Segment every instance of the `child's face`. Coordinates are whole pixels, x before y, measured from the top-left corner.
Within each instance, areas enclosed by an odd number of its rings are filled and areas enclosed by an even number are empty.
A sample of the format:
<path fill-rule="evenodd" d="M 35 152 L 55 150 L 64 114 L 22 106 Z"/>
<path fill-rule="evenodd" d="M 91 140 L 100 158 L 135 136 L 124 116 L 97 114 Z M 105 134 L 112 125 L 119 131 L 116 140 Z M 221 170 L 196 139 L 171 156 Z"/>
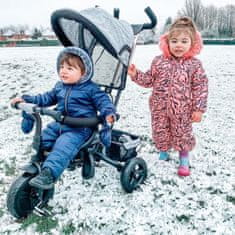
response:
<path fill-rule="evenodd" d="M 74 84 L 78 82 L 81 79 L 82 75 L 83 75 L 79 66 L 71 66 L 65 62 L 60 65 L 59 74 L 59 76 L 63 83 L 66 84 Z"/>
<path fill-rule="evenodd" d="M 169 48 L 170 52 L 173 56 L 178 58 L 181 57 L 190 50 L 192 43 L 192 41 L 190 35 L 187 33 L 182 32 L 177 34 L 176 33 L 172 35 L 172 36 L 169 40 Z"/>

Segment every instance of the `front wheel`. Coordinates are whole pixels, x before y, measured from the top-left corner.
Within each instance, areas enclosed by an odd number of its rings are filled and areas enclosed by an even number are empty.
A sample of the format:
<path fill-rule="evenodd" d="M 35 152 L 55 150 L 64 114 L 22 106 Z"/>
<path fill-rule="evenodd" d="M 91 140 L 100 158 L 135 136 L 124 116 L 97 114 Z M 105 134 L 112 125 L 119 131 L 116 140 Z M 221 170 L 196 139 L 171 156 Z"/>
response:
<path fill-rule="evenodd" d="M 143 159 L 139 158 L 132 158 L 125 164 L 121 172 L 121 176 L 120 178 L 122 187 L 127 193 L 131 193 L 134 190 L 142 183 L 143 183 L 147 176 L 147 167 L 146 163 Z"/>
<path fill-rule="evenodd" d="M 41 189 L 37 189 L 29 185 L 29 183 L 28 183 L 34 176 L 30 175 L 24 176 L 26 175 L 22 175 L 15 180 L 11 186 L 9 191 L 7 195 L 7 207 L 9 211 L 12 215 L 18 219 L 26 217 L 33 211 L 35 207 L 40 201 L 40 200 L 37 194 L 42 193 L 42 200 L 45 205 L 53 196 L 54 194 L 54 186 L 53 188 L 48 190 L 44 190 L 41 192 L 38 191 Z"/>

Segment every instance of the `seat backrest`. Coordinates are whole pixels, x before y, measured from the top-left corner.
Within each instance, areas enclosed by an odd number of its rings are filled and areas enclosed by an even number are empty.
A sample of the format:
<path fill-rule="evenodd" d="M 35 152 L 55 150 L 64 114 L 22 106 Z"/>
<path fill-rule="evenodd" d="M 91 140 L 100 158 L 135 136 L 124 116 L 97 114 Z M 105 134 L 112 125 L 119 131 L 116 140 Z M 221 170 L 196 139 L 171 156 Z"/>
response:
<path fill-rule="evenodd" d="M 92 54 L 92 58 L 94 65 L 94 75 L 92 79 L 96 83 L 101 86 L 108 87 L 112 89 L 118 89 L 123 90 L 125 87 L 125 80 L 126 72 L 122 63 L 115 58 L 102 47 L 97 44 L 94 48 Z"/>

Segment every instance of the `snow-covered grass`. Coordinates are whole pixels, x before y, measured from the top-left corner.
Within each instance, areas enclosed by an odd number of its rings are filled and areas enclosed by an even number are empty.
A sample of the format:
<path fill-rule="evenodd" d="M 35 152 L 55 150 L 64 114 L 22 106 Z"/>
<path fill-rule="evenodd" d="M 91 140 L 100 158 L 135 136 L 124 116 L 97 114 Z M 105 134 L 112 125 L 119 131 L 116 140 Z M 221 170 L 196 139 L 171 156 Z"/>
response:
<path fill-rule="evenodd" d="M 148 100 L 151 90 L 141 88 L 128 80 L 126 88 L 122 95 L 118 108 L 121 118 L 116 125 L 116 129 L 120 129 L 142 136 L 142 147 L 139 151 L 138 156 L 144 158 L 148 165 L 148 177 L 145 184 L 141 188 L 130 194 L 124 192 L 120 184 L 120 173 L 113 167 L 103 162 L 96 169 L 95 177 L 89 180 L 82 179 L 80 167 L 74 171 L 65 171 L 62 178 L 56 185 L 54 198 L 48 203 L 54 216 L 47 218 L 40 218 L 34 215 L 22 221 L 18 221 L 8 213 L 6 206 L 6 196 L 11 184 L 20 173 L 19 167 L 27 162 L 33 152 L 30 146 L 33 134 L 23 135 L 20 129 L 20 113 L 10 108 L 9 101 L 12 97 L 26 93 L 36 93 L 45 91 L 51 88 L 57 79 L 55 68 L 56 57 L 61 47 L 23 48 L 0 48 L 0 155 L 0 234 L 67 234 L 144 234 L 235 234 L 235 98 L 235 46 L 205 46 L 200 58 L 209 77 L 209 91 L 208 110 L 202 122 L 193 126 L 197 140 L 197 145 L 191 156 L 192 176 L 181 179 L 176 174 L 178 161 L 177 152 L 171 151 L 171 161 L 165 162 L 158 160 L 158 153 L 151 141 L 150 115 L 148 107 Z M 147 70 L 152 59 L 159 51 L 157 46 L 138 46 L 133 60 L 140 69 Z"/>

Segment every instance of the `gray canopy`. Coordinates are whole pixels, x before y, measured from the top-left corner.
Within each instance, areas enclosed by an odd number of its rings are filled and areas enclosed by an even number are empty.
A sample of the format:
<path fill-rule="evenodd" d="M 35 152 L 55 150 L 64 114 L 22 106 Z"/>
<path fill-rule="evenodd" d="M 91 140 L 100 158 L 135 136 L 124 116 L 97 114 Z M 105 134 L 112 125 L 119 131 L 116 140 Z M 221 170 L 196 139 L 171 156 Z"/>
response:
<path fill-rule="evenodd" d="M 64 9 L 54 13 L 54 20 L 52 17 L 52 26 L 54 21 L 56 17 L 57 22 L 55 23 L 54 30 L 62 44 L 66 46 L 71 46 L 71 45 L 80 47 L 88 51 L 93 49 L 94 45 L 93 44 L 98 42 L 110 53 L 116 58 L 120 60 L 125 66 L 128 66 L 129 59 L 131 50 L 134 40 L 134 36 L 132 28 L 130 24 L 124 21 L 115 18 L 104 10 L 100 8 L 90 8 L 77 12 L 70 10 Z"/>

